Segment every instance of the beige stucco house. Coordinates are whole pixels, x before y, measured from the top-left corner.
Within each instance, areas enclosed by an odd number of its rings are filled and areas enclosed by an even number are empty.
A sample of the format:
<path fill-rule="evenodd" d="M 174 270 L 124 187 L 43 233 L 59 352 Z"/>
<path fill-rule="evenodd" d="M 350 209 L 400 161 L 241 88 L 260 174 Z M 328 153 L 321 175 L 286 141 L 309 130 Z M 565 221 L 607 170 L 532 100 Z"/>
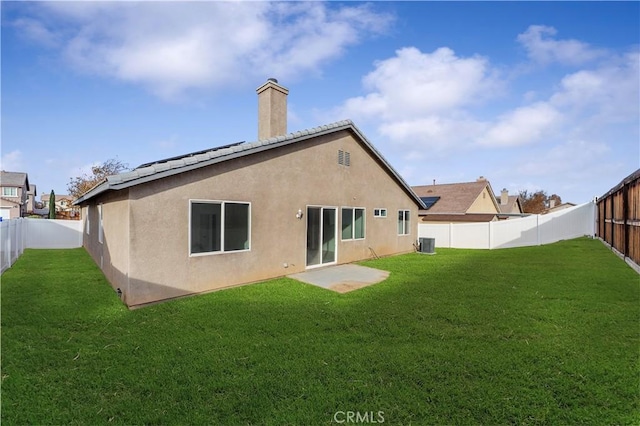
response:
<path fill-rule="evenodd" d="M 500 197 L 496 196 L 496 200 L 498 201 L 498 206 L 502 215 L 508 217 L 518 217 L 523 215 L 522 204 L 519 195 L 509 195 L 508 189 L 503 188 L 500 194 Z"/>
<path fill-rule="evenodd" d="M 474 182 L 469 182 L 415 186 L 411 188 L 422 199 L 426 207 L 419 212 L 422 222 L 432 223 L 453 222 L 486 222 L 499 220 L 501 211 L 499 204 L 495 197 L 489 181 L 482 176 Z"/>
<path fill-rule="evenodd" d="M 239 143 L 145 164 L 131 171 L 109 177 L 74 202 L 81 206 L 84 223 L 84 246 L 104 272 L 114 288 L 120 288 L 125 304 L 132 306 L 254 282 L 304 271 L 308 269 L 363 260 L 375 254 L 382 256 L 413 251 L 417 235 L 418 209 L 424 206 L 414 192 L 351 121 L 343 121 L 286 135 L 286 102 L 288 91 L 273 79 L 258 88 L 259 141 L 249 143 Z"/>
<path fill-rule="evenodd" d="M 28 191 L 30 186 L 27 173 L 19 172 L 14 172 L 0 171 L 0 217 L 7 220 L 25 216 L 27 212 L 29 197 Z"/>

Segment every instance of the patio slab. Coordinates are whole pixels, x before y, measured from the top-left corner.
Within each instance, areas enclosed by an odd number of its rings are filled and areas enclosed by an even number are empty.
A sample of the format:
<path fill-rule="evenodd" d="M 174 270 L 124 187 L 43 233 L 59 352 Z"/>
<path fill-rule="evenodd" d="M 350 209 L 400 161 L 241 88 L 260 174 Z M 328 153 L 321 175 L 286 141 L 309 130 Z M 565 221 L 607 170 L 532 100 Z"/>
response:
<path fill-rule="evenodd" d="M 343 264 L 345 265 L 330 266 L 290 275 L 287 277 L 303 282 L 341 293 L 345 293 L 384 281 L 390 274 L 390 272 L 353 264 Z"/>

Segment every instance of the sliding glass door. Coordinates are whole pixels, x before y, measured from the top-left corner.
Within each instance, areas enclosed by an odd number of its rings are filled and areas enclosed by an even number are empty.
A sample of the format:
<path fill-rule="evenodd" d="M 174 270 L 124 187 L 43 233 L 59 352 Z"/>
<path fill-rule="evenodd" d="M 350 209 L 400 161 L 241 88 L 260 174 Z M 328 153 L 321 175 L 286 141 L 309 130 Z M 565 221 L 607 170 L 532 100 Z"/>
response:
<path fill-rule="evenodd" d="M 317 266 L 336 262 L 336 235 L 337 227 L 336 225 L 337 209 L 333 207 L 307 207 L 307 266 Z"/>

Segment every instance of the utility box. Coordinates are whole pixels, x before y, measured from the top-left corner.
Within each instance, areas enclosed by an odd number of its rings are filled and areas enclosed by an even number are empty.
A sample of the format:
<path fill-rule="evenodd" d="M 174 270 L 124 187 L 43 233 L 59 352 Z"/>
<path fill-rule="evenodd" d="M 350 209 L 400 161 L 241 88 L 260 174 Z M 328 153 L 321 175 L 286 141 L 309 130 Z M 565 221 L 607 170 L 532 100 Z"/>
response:
<path fill-rule="evenodd" d="M 435 254 L 435 238 L 428 238 L 420 237 L 419 239 L 420 251 L 421 253 L 426 254 Z"/>

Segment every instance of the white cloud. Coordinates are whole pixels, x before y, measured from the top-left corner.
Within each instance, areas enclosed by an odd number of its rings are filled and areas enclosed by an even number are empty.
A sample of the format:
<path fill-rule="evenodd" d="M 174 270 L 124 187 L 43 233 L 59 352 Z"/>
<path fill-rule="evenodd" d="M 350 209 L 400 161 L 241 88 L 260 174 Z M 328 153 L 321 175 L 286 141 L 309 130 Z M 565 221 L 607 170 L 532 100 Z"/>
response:
<path fill-rule="evenodd" d="M 555 62 L 572 65 L 580 65 L 601 57 L 607 53 L 604 50 L 591 47 L 589 44 L 574 39 L 564 40 L 557 40 L 553 38 L 557 33 L 556 29 L 552 27 L 540 25 L 531 25 L 525 32 L 518 35 L 517 39 L 525 48 L 530 59 L 538 63 L 544 64 Z"/>
<path fill-rule="evenodd" d="M 435 114 L 477 103 L 499 87 L 498 80 L 493 76 L 487 59 L 477 56 L 466 58 L 458 57 L 453 50 L 445 47 L 438 49 L 431 53 L 424 53 L 414 47 L 406 47 L 396 51 L 396 56 L 375 63 L 375 70 L 363 77 L 363 87 L 371 93 L 365 96 L 353 98 L 346 101 L 343 109 L 351 115 L 377 116 L 381 114 L 385 119 L 414 118 Z"/>
<path fill-rule="evenodd" d="M 411 150 L 425 149 L 442 152 L 468 143 L 471 137 L 483 129 L 485 125 L 467 114 L 465 110 L 501 92 L 501 83 L 490 66 L 487 59 L 480 56 L 458 57 L 452 49 L 444 47 L 427 54 L 412 46 L 397 50 L 395 56 L 376 62 L 374 70 L 363 78 L 363 86 L 369 92 L 362 96 L 350 98 L 332 112 L 332 117 L 376 122 L 379 132 L 393 143 L 402 145 Z"/>
<path fill-rule="evenodd" d="M 503 147 L 516 146 L 534 143 L 541 140 L 544 135 L 554 133 L 562 119 L 562 114 L 547 102 L 539 102 L 531 105 L 518 108 L 500 116 L 495 124 L 482 136 L 478 140 L 479 145 L 495 147 L 499 146 Z"/>
<path fill-rule="evenodd" d="M 17 32 L 22 36 L 32 41 L 49 47 L 53 47 L 58 45 L 60 41 L 58 36 L 48 29 L 46 27 L 43 23 L 37 20 L 29 18 L 20 18 L 13 21 L 12 26 L 16 28 Z"/>
<path fill-rule="evenodd" d="M 370 6 L 335 6 L 322 3 L 209 2 L 178 3 L 170 2 L 134 3 L 106 2 L 44 2 L 48 14 L 43 13 L 38 20 L 29 17 L 21 24 L 32 31 L 35 39 L 54 38 L 62 39 L 62 55 L 75 69 L 142 85 L 160 97 L 171 99 L 184 95 L 185 91 L 223 87 L 235 83 L 243 77 L 253 79 L 275 76 L 284 79 L 293 79 L 308 72 L 318 73 L 326 62 L 343 54 L 348 47 L 357 44 L 364 37 L 385 31 L 392 19 L 389 15 L 376 13 Z"/>
<path fill-rule="evenodd" d="M 554 105 L 579 113 L 591 115 L 593 119 L 610 123 L 626 121 L 637 121 L 640 111 L 640 104 L 638 96 L 640 89 L 640 67 L 640 52 L 636 50 L 620 57 L 612 57 L 603 65 L 597 68 L 580 70 L 564 77 L 561 82 L 559 90 L 549 99 Z"/>
<path fill-rule="evenodd" d="M 25 172 L 24 167 L 24 163 L 22 157 L 22 152 L 19 150 L 15 150 L 2 155 L 0 161 L 0 169 L 4 171 L 19 172 Z"/>

